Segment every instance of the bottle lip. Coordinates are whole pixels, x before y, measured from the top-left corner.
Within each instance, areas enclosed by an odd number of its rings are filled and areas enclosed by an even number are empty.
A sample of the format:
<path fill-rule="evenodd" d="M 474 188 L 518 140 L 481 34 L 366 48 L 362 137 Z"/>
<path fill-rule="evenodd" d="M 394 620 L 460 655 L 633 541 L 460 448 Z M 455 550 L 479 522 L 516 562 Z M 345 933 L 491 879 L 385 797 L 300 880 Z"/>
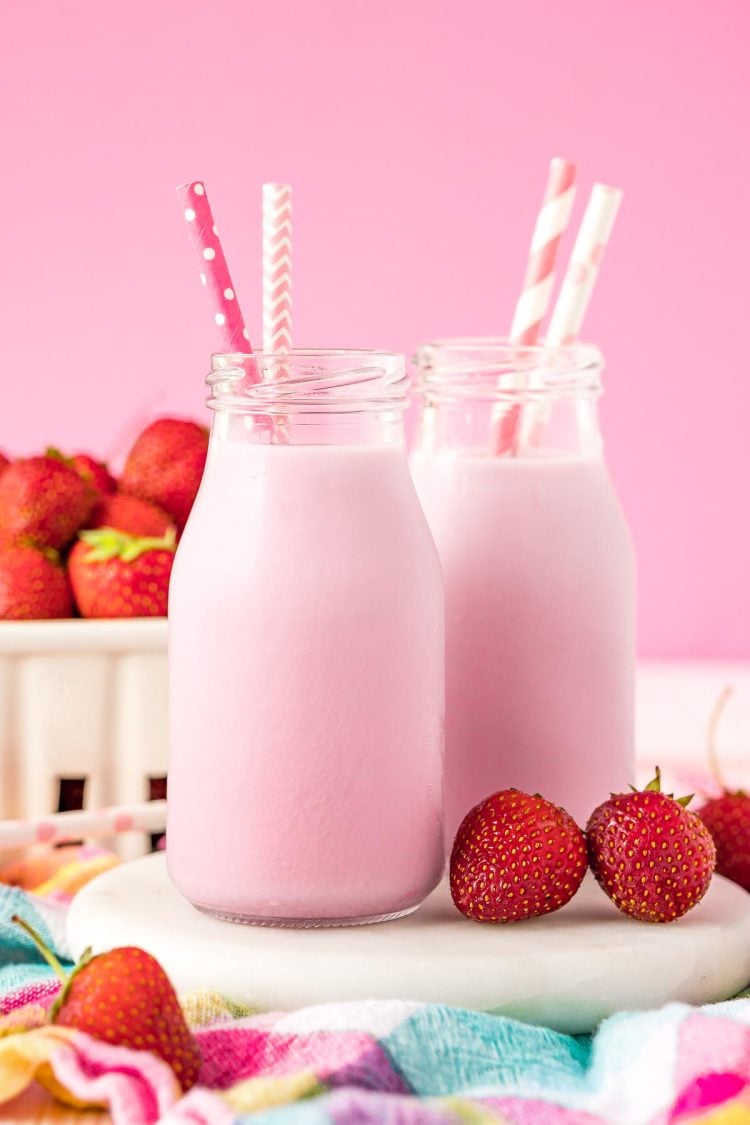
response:
<path fill-rule="evenodd" d="M 543 340 L 533 345 L 519 345 L 504 337 L 457 337 L 436 339 L 423 345 L 417 353 L 417 383 L 420 390 L 458 397 L 493 398 L 518 398 L 585 393 L 597 394 L 601 389 L 600 375 L 604 367 L 603 355 L 595 345 L 580 341 L 548 346 Z"/>
<path fill-rule="evenodd" d="M 260 351 L 248 352 L 216 352 L 211 355 L 212 363 L 222 359 L 235 361 L 239 360 L 260 362 L 265 361 L 272 361 L 277 362 L 281 359 L 288 358 L 295 360 L 319 360 L 326 357 L 337 359 L 351 357 L 355 360 L 365 357 L 376 357 L 396 362 L 404 362 L 404 353 L 378 349 L 346 348 L 294 348 L 286 353 L 272 353 Z M 217 366 L 226 366 L 218 362 Z"/>
<path fill-rule="evenodd" d="M 364 349 L 303 348 L 284 353 L 216 353 L 211 357 L 212 369 L 205 379 L 211 393 L 208 402 L 210 408 L 287 414 L 294 410 L 338 413 L 388 409 L 406 409 L 408 382 L 403 353 Z"/>

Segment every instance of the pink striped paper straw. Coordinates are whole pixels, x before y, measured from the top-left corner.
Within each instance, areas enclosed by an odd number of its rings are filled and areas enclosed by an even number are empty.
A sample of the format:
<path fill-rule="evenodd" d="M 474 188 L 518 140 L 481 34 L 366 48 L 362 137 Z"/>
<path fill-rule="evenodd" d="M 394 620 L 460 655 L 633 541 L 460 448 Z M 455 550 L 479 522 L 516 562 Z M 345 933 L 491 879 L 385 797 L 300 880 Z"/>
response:
<path fill-rule="evenodd" d="M 73 811 L 35 818 L 0 821 L 0 850 L 13 849 L 39 843 L 54 843 L 86 837 L 114 835 L 130 831 L 157 833 L 165 830 L 167 800 L 159 800 L 92 810 Z"/>
<path fill-rule="evenodd" d="M 611 235 L 623 195 L 623 191 L 595 182 L 582 219 L 571 256 L 551 318 L 545 342 L 552 347 L 573 342 L 578 338 L 607 244 Z M 549 415 L 549 408 L 543 403 L 527 403 L 523 408 L 516 443 L 524 447 L 538 446 L 542 442 Z"/>
<path fill-rule="evenodd" d="M 596 182 L 592 190 L 573 249 L 570 260 L 550 322 L 546 338 L 547 343 L 555 345 L 571 342 L 578 338 L 583 321 L 623 196 L 622 190 Z"/>
<path fill-rule="evenodd" d="M 575 196 L 576 164 L 555 156 L 551 161 L 544 199 L 535 224 L 522 290 L 516 306 L 510 332 L 511 341 L 520 345 L 531 345 L 537 342 L 543 320 L 548 310 L 553 285 L 556 261 L 562 237 L 568 226 Z"/>
<path fill-rule="evenodd" d="M 289 184 L 267 183 L 262 186 L 262 216 L 263 236 L 262 240 L 263 296 L 263 352 L 280 355 L 290 352 L 292 348 L 292 227 L 291 188 Z"/>
<path fill-rule="evenodd" d="M 535 344 L 539 337 L 541 326 L 549 306 L 554 279 L 556 261 L 562 237 L 568 225 L 575 196 L 576 164 L 556 156 L 551 161 L 544 197 L 534 228 L 522 289 L 515 310 L 510 332 L 510 341 L 521 346 Z M 501 454 L 513 451 L 518 429 L 520 408 L 516 405 L 494 416 L 494 453 Z"/>
<path fill-rule="evenodd" d="M 194 250 L 199 261 L 201 282 L 206 289 L 214 321 L 220 332 L 221 352 L 250 353 L 249 336 L 242 315 L 203 182 L 193 181 L 178 186 L 176 190 Z"/>

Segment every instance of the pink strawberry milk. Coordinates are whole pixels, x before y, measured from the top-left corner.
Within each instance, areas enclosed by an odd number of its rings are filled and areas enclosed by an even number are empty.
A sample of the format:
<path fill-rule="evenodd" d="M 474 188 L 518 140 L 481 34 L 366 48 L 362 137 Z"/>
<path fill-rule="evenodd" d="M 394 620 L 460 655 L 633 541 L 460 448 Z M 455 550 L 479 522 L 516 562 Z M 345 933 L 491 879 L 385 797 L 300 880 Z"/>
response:
<path fill-rule="evenodd" d="M 199 909 L 230 920 L 293 926 L 321 926 L 376 921 L 409 913 L 433 890 L 443 873 L 442 778 L 444 687 L 444 596 L 438 556 L 409 474 L 402 420 L 406 402 L 403 358 L 383 352 L 293 352 L 287 355 L 217 356 L 208 380 L 214 417 L 205 476 L 177 553 L 170 590 L 171 749 L 169 766 L 168 865 L 177 888 Z"/>
<path fill-rule="evenodd" d="M 580 344 L 559 347 L 521 346 L 501 340 L 455 340 L 426 345 L 419 354 L 420 426 L 412 464 L 414 479 L 441 556 L 446 589 L 447 696 L 446 701 L 446 833 L 449 841 L 469 808 L 492 792 L 512 786 L 530 793 L 540 791 L 583 823 L 603 792 L 619 791 L 633 779 L 633 720 L 635 576 L 631 538 L 603 459 L 597 412 L 602 360 L 595 348 Z M 499 454 L 496 437 L 507 414 L 514 416 L 515 441 Z"/>

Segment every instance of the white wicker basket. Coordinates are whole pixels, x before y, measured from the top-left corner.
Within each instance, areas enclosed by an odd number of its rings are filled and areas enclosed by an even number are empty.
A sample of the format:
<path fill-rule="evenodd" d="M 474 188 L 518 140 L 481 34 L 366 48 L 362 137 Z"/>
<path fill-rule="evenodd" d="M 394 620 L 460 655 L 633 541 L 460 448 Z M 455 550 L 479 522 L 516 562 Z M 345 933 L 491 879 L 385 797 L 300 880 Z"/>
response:
<path fill-rule="evenodd" d="M 167 713 L 167 622 L 163 619 L 139 619 L 130 621 L 73 620 L 28 622 L 0 622 L 0 818 L 37 816 L 57 811 L 66 781 L 85 779 L 83 803 L 87 808 L 139 802 L 158 795 L 159 780 L 166 776 L 168 730 Z M 123 841 L 119 850 L 129 856 L 149 849 L 149 840 L 133 834 Z"/>

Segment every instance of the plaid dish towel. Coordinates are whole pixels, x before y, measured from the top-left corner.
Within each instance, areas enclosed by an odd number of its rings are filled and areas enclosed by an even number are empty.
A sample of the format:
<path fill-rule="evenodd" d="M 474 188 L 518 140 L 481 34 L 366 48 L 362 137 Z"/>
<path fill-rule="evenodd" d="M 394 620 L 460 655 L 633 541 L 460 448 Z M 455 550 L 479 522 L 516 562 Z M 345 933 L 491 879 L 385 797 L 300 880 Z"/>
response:
<path fill-rule="evenodd" d="M 331 1004 L 285 1013 L 253 1013 L 227 998 L 201 992 L 182 997 L 184 1010 L 200 1044 L 204 1061 L 198 1086 L 182 1097 L 171 1070 L 156 1056 L 98 1042 L 80 1033 L 46 1026 L 43 1016 L 59 986 L 37 952 L 9 918 L 15 912 L 25 915 L 64 960 L 64 896 L 53 888 L 47 898 L 12 887 L 0 887 L 0 1040 L 0 1121 L 39 1120 L 39 1099 L 61 1094 L 98 1109 L 116 1125 L 151 1125 L 156 1122 L 225 1125 L 252 1121 L 270 1125 L 328 1125 L 334 1123 L 405 1125 L 496 1122 L 589 1125 L 602 1122 L 630 1125 L 695 1121 L 720 1125 L 750 1122 L 750 1000 L 743 998 L 698 1009 L 676 1004 L 648 1013 L 623 1013 L 604 1022 L 594 1036 L 571 1037 L 490 1014 L 399 1001 Z M 34 1089 L 34 1117 L 22 1115 Z M 90 1110 L 81 1112 L 82 1123 L 92 1120 Z"/>

